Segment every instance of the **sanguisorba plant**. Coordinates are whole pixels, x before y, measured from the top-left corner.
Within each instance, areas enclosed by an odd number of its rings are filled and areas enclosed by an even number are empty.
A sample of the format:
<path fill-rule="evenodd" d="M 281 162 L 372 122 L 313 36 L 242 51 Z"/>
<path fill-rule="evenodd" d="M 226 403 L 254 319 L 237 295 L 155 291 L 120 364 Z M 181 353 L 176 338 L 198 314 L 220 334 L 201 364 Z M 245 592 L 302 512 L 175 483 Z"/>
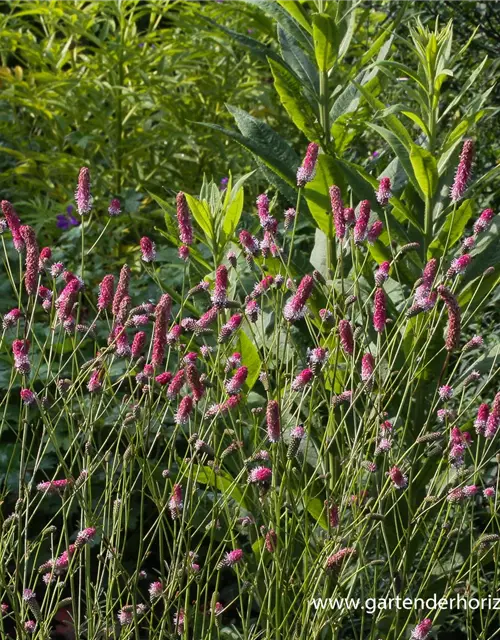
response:
<path fill-rule="evenodd" d="M 469 325 L 484 306 L 484 274 L 466 293 L 462 286 L 463 273 L 481 261 L 480 247 L 495 214 L 490 208 L 481 212 L 457 251 L 447 237 L 440 256 L 430 258 L 410 286 L 405 282 L 420 246 L 392 244 L 393 257 L 372 269 L 368 249 L 381 234 L 392 194 L 389 179 L 361 203 L 332 183 L 329 192 L 337 252 L 324 272 L 296 273 L 294 241 L 303 190 L 312 184 L 322 156 L 316 143 L 311 143 L 296 173 L 297 205 L 281 213 L 265 193 L 256 202 L 255 228 L 242 230 L 239 223 L 244 203 L 242 182 L 221 191 L 213 184 L 204 184 L 199 199 L 179 192 L 166 237 L 177 244 L 184 267 L 184 291 L 171 297 L 158 277 L 156 244 L 146 236 L 118 273 L 105 275 L 97 292 L 85 286 L 81 256 L 69 256 L 67 265 L 53 261 L 51 247 L 39 248 L 35 234 L 7 200 L 2 202 L 3 279 L 10 281 L 12 308 L 3 318 L 2 359 L 10 379 L 2 406 L 1 442 L 16 442 L 9 468 L 18 470 L 17 488 L 2 489 L 0 588 L 2 636 L 47 638 L 51 628 L 75 638 L 348 638 L 427 638 L 433 629 L 464 630 L 468 638 L 491 638 L 498 620 L 487 604 L 479 611 L 429 611 L 426 604 L 372 611 L 314 606 L 316 598 L 448 598 L 457 594 L 488 600 L 498 589 L 497 432 L 500 421 L 500 396 L 489 383 L 498 371 L 496 356 L 482 354 L 483 337 L 466 338 Z M 82 258 L 86 252 L 85 231 L 92 222 L 90 171 L 81 169 L 75 199 L 81 220 Z M 466 140 L 449 198 L 459 202 L 469 176 L 473 144 Z M 132 283 L 136 278 L 152 278 L 158 287 L 155 300 L 134 299 Z"/>

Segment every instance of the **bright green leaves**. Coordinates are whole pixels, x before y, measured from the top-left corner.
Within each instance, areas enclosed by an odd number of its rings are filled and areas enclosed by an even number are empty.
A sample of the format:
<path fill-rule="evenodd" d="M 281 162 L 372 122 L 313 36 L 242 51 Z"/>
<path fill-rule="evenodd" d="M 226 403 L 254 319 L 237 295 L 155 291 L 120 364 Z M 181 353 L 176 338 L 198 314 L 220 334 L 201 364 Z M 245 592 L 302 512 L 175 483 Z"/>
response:
<path fill-rule="evenodd" d="M 447 250 L 454 246 L 462 236 L 467 223 L 473 214 L 472 200 L 465 200 L 457 209 L 448 214 L 444 223 L 436 238 L 433 240 L 428 249 L 428 258 L 437 258 L 443 256 Z"/>
<path fill-rule="evenodd" d="M 239 332 L 239 340 L 238 351 L 240 352 L 242 359 L 242 364 L 247 367 L 248 371 L 246 386 L 250 391 L 260 374 L 262 364 L 260 359 L 258 350 L 253 341 L 242 331 Z"/>
<path fill-rule="evenodd" d="M 336 24 L 333 18 L 327 14 L 323 13 L 313 15 L 313 35 L 315 55 L 317 64 L 320 71 L 325 72 L 332 68 L 338 55 L 340 43 L 339 32 Z"/>
<path fill-rule="evenodd" d="M 438 180 L 438 174 L 436 161 L 429 151 L 412 143 L 410 150 L 410 160 L 416 181 L 422 194 L 425 199 L 431 199 L 435 192 Z"/>
<path fill-rule="evenodd" d="M 214 236 L 214 231 L 211 218 L 210 209 L 207 202 L 198 201 L 193 195 L 185 194 L 189 208 L 196 222 L 203 231 L 209 240 L 213 240 Z"/>
<path fill-rule="evenodd" d="M 307 184 L 304 190 L 305 197 L 311 214 L 317 225 L 327 237 L 332 237 L 333 233 L 333 225 L 330 200 L 329 195 L 329 187 L 335 184 L 341 186 L 344 180 L 343 176 L 337 165 L 336 160 L 325 154 L 319 155 L 315 178 L 311 182 Z"/>

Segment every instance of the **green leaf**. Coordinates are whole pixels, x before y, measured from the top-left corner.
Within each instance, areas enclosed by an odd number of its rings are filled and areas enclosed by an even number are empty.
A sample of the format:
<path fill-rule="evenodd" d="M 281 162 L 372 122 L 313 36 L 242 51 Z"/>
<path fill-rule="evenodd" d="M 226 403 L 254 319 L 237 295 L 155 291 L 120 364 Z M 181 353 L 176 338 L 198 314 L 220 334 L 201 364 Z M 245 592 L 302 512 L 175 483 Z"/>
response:
<path fill-rule="evenodd" d="M 198 467 L 193 475 L 196 482 L 208 485 L 220 491 L 226 498 L 229 496 L 235 500 L 240 506 L 246 509 L 246 503 L 242 493 L 235 481 L 228 472 L 220 469 L 216 473 L 211 467 L 205 466 Z M 186 465 L 181 463 L 180 467 L 185 469 Z"/>
<path fill-rule="evenodd" d="M 323 13 L 313 14 L 313 34 L 315 54 L 317 63 L 319 70 L 325 72 L 332 68 L 337 57 L 340 45 L 338 28 L 333 18 L 327 14 Z"/>
<path fill-rule="evenodd" d="M 184 194 L 190 210 L 196 222 L 204 232 L 209 240 L 213 240 L 213 230 L 211 216 L 209 207 L 207 203 L 199 201 L 194 197 L 188 194 Z"/>
<path fill-rule="evenodd" d="M 312 34 L 312 28 L 309 22 L 306 12 L 300 3 L 296 2 L 291 2 L 288 0 L 277 0 L 278 4 L 292 16 L 308 33 Z"/>
<path fill-rule="evenodd" d="M 472 200 L 465 200 L 457 209 L 449 213 L 437 236 L 428 247 L 427 259 L 444 255 L 445 251 L 455 245 L 461 237 L 468 221 L 473 213 Z"/>
<path fill-rule="evenodd" d="M 342 189 L 344 181 L 342 174 L 335 160 L 330 156 L 325 154 L 321 154 L 318 159 L 315 178 L 305 186 L 304 193 L 310 212 L 316 223 L 326 236 L 331 238 L 333 235 L 333 224 L 329 194 L 329 187 L 335 184 Z"/>
<path fill-rule="evenodd" d="M 315 243 L 310 258 L 310 262 L 314 268 L 322 274 L 327 279 L 328 247 L 327 236 L 319 229 L 315 229 Z"/>
<path fill-rule="evenodd" d="M 319 82 L 317 70 L 313 62 L 304 52 L 293 37 L 278 25 L 278 37 L 283 58 L 286 63 L 295 73 L 300 79 L 304 86 L 305 90 L 309 91 L 315 97 L 319 91 Z"/>
<path fill-rule="evenodd" d="M 481 276 L 467 284 L 457 297 L 459 305 L 462 309 L 472 301 L 472 305 L 478 307 L 484 298 L 488 296 L 493 289 L 500 285 L 500 274 L 497 270 L 485 276 Z"/>
<path fill-rule="evenodd" d="M 240 331 L 239 336 L 239 346 L 238 350 L 242 357 L 242 364 L 248 368 L 248 373 L 246 382 L 246 386 L 250 391 L 258 378 L 260 373 L 262 364 L 260 358 L 258 350 L 253 341 L 249 338 L 245 332 Z"/>
<path fill-rule="evenodd" d="M 415 177 L 419 187 L 425 198 L 433 198 L 438 181 L 438 177 L 437 164 L 435 159 L 429 151 L 412 143 L 410 151 L 410 159 L 413 169 Z"/>
<path fill-rule="evenodd" d="M 291 34 L 303 47 L 311 49 L 312 45 L 311 40 L 309 36 L 310 28 L 303 28 L 301 22 L 295 19 L 297 17 L 290 11 L 286 10 L 276 2 L 269 0 L 243 0 L 244 2 L 255 6 L 269 15 L 287 32 Z"/>
<path fill-rule="evenodd" d="M 239 222 L 243 208 L 244 202 L 244 190 L 241 186 L 237 191 L 226 210 L 224 215 L 222 229 L 226 237 L 229 238 L 233 235 L 236 228 Z"/>
<path fill-rule="evenodd" d="M 310 141 L 314 141 L 319 140 L 321 134 L 316 117 L 309 102 L 304 98 L 300 81 L 289 72 L 284 67 L 273 60 L 269 59 L 269 63 L 274 80 L 274 85 L 280 98 L 281 103 L 296 126 L 307 136 Z"/>
<path fill-rule="evenodd" d="M 367 123 L 369 127 L 381 135 L 386 140 L 393 150 L 401 164 L 410 182 L 416 186 L 413 168 L 407 148 L 400 138 L 391 131 L 390 130 L 371 123 Z"/>
<path fill-rule="evenodd" d="M 324 504 L 320 499 L 316 498 L 306 498 L 306 509 L 310 514 L 323 529 L 328 530 L 328 524 L 325 512 Z"/>

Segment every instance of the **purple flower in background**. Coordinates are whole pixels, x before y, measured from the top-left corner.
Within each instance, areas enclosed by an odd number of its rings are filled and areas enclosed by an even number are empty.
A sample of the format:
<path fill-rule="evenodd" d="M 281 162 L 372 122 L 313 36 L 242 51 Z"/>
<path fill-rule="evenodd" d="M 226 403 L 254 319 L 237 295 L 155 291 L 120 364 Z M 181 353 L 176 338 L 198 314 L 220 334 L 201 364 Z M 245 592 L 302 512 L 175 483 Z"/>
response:
<path fill-rule="evenodd" d="M 64 231 L 70 229 L 70 226 L 79 226 L 80 222 L 73 214 L 74 208 L 71 204 L 67 206 L 65 214 L 60 214 L 56 216 L 56 223 L 57 227 Z"/>
<path fill-rule="evenodd" d="M 229 181 L 229 179 L 226 175 L 225 177 L 221 178 L 220 183 L 220 190 L 222 191 L 226 189 Z"/>
<path fill-rule="evenodd" d="M 68 219 L 65 214 L 61 214 L 56 216 L 56 226 L 62 230 L 66 230 L 69 228 L 70 224 Z"/>

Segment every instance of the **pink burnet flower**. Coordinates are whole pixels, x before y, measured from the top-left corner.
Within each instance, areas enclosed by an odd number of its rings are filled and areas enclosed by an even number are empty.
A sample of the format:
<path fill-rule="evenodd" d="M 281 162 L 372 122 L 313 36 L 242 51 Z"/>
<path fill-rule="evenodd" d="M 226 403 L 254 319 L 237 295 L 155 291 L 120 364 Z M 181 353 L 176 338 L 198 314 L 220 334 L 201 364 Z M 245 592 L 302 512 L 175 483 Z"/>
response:
<path fill-rule="evenodd" d="M 301 188 L 305 187 L 305 185 L 313 180 L 316 172 L 316 167 L 319 149 L 318 144 L 311 142 L 308 146 L 303 162 L 297 171 L 297 187 Z"/>
<path fill-rule="evenodd" d="M 468 182 L 470 178 L 471 171 L 474 153 L 474 141 L 470 139 L 464 141 L 458 165 L 455 176 L 454 182 L 451 188 L 450 193 L 451 201 L 456 202 L 462 198 L 466 190 Z"/>
<path fill-rule="evenodd" d="M 113 298 L 112 307 L 112 312 L 115 317 L 118 314 L 120 309 L 120 305 L 123 298 L 124 297 L 129 295 L 129 288 L 130 278 L 131 274 L 130 269 L 127 264 L 124 264 L 121 270 L 117 287 Z"/>
<path fill-rule="evenodd" d="M 189 246 L 193 243 L 193 230 L 190 213 L 186 198 L 184 192 L 179 192 L 176 197 L 177 213 L 177 217 L 179 232 L 179 237 L 182 243 Z"/>
<path fill-rule="evenodd" d="M 92 208 L 93 199 L 90 192 L 90 172 L 87 167 L 83 167 L 80 169 L 77 188 L 75 192 L 75 198 L 77 206 L 77 210 L 80 215 L 83 215 L 90 212 Z"/>
<path fill-rule="evenodd" d="M 408 477 L 396 466 L 392 466 L 388 473 L 388 474 L 395 488 L 402 489 L 406 488 L 408 484 Z"/>
<path fill-rule="evenodd" d="M 129 357 L 131 354 L 131 349 L 129 344 L 128 339 L 127 333 L 125 327 L 121 325 L 117 325 L 114 329 L 113 341 L 115 345 L 115 352 L 118 357 Z"/>
<path fill-rule="evenodd" d="M 206 360 L 208 360 L 210 356 L 213 351 L 213 347 L 209 345 L 202 345 L 200 348 L 200 353 L 202 357 Z"/>
<path fill-rule="evenodd" d="M 28 295 L 33 295 L 37 292 L 37 287 L 39 268 L 39 249 L 34 229 L 30 226 L 26 225 L 22 225 L 19 229 L 20 234 L 24 241 L 26 249 L 25 264 L 25 275 L 24 279 L 26 291 Z"/>
<path fill-rule="evenodd" d="M 491 224 L 495 214 L 492 208 L 487 208 L 482 212 L 477 220 L 473 226 L 473 230 L 476 235 L 487 230 Z"/>
<path fill-rule="evenodd" d="M 301 443 L 306 437 L 306 432 L 303 425 L 298 425 L 290 430 L 290 440 L 288 449 L 287 454 L 288 459 L 294 458 L 297 454 Z"/>
<path fill-rule="evenodd" d="M 270 400 L 267 405 L 266 413 L 267 435 L 270 442 L 274 443 L 279 441 L 281 436 L 280 411 L 278 402 L 274 400 Z"/>
<path fill-rule="evenodd" d="M 150 322 L 150 317 L 146 314 L 133 314 L 127 322 L 130 325 L 137 328 L 137 327 L 146 325 Z"/>
<path fill-rule="evenodd" d="M 382 288 L 378 287 L 375 292 L 374 299 L 374 303 L 373 324 L 376 332 L 381 333 L 385 330 L 386 325 L 387 321 L 386 308 L 386 301 L 385 294 Z"/>
<path fill-rule="evenodd" d="M 483 403 L 479 406 L 476 418 L 474 424 L 477 435 L 483 435 L 486 426 L 490 411 L 489 410 L 489 404 Z"/>
<path fill-rule="evenodd" d="M 45 494 L 60 494 L 66 490 L 67 488 L 71 487 L 73 483 L 71 479 L 62 479 L 60 480 L 55 480 L 42 482 L 37 484 L 36 489 L 41 492 Z"/>
<path fill-rule="evenodd" d="M 474 236 L 470 236 L 465 238 L 462 240 L 462 253 L 466 253 L 470 251 L 474 248 L 476 241 L 476 237 Z"/>
<path fill-rule="evenodd" d="M 319 314 L 320 317 L 322 321 L 325 325 L 333 326 L 335 318 L 334 313 L 328 309 L 324 308 L 325 309 L 320 309 Z"/>
<path fill-rule="evenodd" d="M 340 188 L 334 185 L 330 187 L 329 192 L 334 224 L 337 239 L 342 240 L 346 234 L 346 225 L 344 217 L 344 208 L 342 200 Z"/>
<path fill-rule="evenodd" d="M 24 388 L 20 390 L 20 396 L 22 401 L 25 405 L 30 406 L 36 404 L 37 398 L 36 394 L 32 391 L 29 389 Z"/>
<path fill-rule="evenodd" d="M 31 635 L 35 633 L 37 627 L 37 623 L 33 620 L 29 620 L 24 623 L 24 629 L 26 633 Z"/>
<path fill-rule="evenodd" d="M 180 369 L 172 378 L 167 389 L 167 396 L 169 400 L 173 400 L 180 392 L 185 382 L 185 369 Z"/>
<path fill-rule="evenodd" d="M 223 325 L 220 331 L 218 338 L 218 342 L 221 343 L 227 342 L 239 328 L 242 322 L 243 318 L 243 314 L 235 314 L 231 316 L 227 323 Z"/>
<path fill-rule="evenodd" d="M 6 603 L 2 602 L 1 604 L 0 602 L 0 616 L 4 616 L 8 614 L 9 609 L 9 605 Z"/>
<path fill-rule="evenodd" d="M 176 631 L 179 636 L 183 636 L 184 635 L 186 619 L 185 616 L 185 612 L 182 608 L 176 612 L 173 617 L 173 623 Z"/>
<path fill-rule="evenodd" d="M 334 528 L 338 527 L 340 522 L 339 515 L 339 510 L 338 505 L 333 502 L 330 502 L 326 499 L 324 503 L 325 505 L 326 511 L 330 528 Z"/>
<path fill-rule="evenodd" d="M 111 216 L 116 216 L 120 215 L 121 211 L 121 204 L 119 199 L 115 198 L 113 198 L 110 202 L 108 209 L 108 214 Z"/>
<path fill-rule="evenodd" d="M 376 198 L 380 206 L 386 206 L 389 202 L 390 198 L 392 197 L 391 186 L 391 180 L 387 177 L 383 177 L 379 182 L 378 189 L 376 193 Z"/>
<path fill-rule="evenodd" d="M 185 262 L 189 261 L 190 253 L 190 247 L 184 244 L 179 247 L 178 251 L 178 255 L 181 260 Z"/>
<path fill-rule="evenodd" d="M 425 640 L 427 639 L 432 627 L 432 622 L 430 619 L 426 618 L 416 625 L 416 626 L 412 631 L 411 640 Z"/>
<path fill-rule="evenodd" d="M 258 214 L 261 226 L 264 230 L 275 234 L 277 230 L 277 222 L 275 218 L 270 214 L 269 209 L 269 200 L 266 194 L 262 194 L 258 196 L 256 203 L 257 205 Z"/>
<path fill-rule="evenodd" d="M 368 243 L 371 245 L 373 245 L 381 234 L 383 230 L 383 223 L 377 219 L 368 229 L 366 238 Z"/>
<path fill-rule="evenodd" d="M 155 243 L 148 237 L 145 236 L 140 239 L 140 247 L 142 255 L 142 260 L 147 263 L 152 262 L 156 259 L 156 250 Z"/>
<path fill-rule="evenodd" d="M 261 310 L 258 302 L 254 299 L 250 299 L 247 303 L 245 307 L 245 314 L 249 322 L 255 323 L 258 319 Z"/>
<path fill-rule="evenodd" d="M 81 288 L 81 284 L 79 280 L 75 278 L 68 283 L 61 292 L 55 302 L 55 306 L 57 310 L 57 315 L 60 322 L 64 322 L 67 318 L 71 316 L 73 307 L 76 301 Z"/>
<path fill-rule="evenodd" d="M 98 310 L 103 310 L 108 308 L 112 304 L 114 292 L 114 283 L 115 279 L 113 274 L 109 274 L 104 277 L 99 285 L 99 293 L 97 305 Z"/>
<path fill-rule="evenodd" d="M 361 365 L 361 378 L 363 382 L 367 382 L 371 381 L 373 374 L 375 365 L 375 361 L 373 357 L 370 353 L 363 354 Z"/>
<path fill-rule="evenodd" d="M 78 549 L 93 541 L 97 531 L 95 527 L 87 527 L 78 533 L 74 544 L 76 549 Z"/>
<path fill-rule="evenodd" d="M 352 390 L 348 390 L 341 393 L 342 394 L 334 395 L 332 398 L 332 406 L 336 407 L 342 404 L 349 403 L 351 403 L 352 399 Z"/>
<path fill-rule="evenodd" d="M 386 261 L 381 263 L 375 273 L 375 284 L 379 287 L 387 280 L 389 276 L 390 266 L 390 262 Z"/>
<path fill-rule="evenodd" d="M 240 549 L 235 549 L 226 553 L 224 556 L 223 560 L 217 565 L 217 569 L 220 569 L 224 567 L 232 567 L 242 562 L 244 555 L 243 551 Z"/>
<path fill-rule="evenodd" d="M 216 307 L 221 309 L 225 307 L 227 302 L 228 274 L 227 268 L 223 265 L 221 265 L 216 269 L 215 280 L 215 284 L 214 291 L 211 297 L 212 304 Z"/>
<path fill-rule="evenodd" d="M 360 202 L 358 215 L 355 222 L 353 234 L 354 242 L 358 244 L 366 240 L 368 224 L 370 216 L 371 211 L 370 202 L 367 200 Z"/>
<path fill-rule="evenodd" d="M 307 275 L 302 278 L 295 294 L 287 301 L 283 310 L 283 317 L 289 322 L 294 322 L 304 318 L 306 311 L 306 304 L 312 293 L 314 282 L 312 276 Z"/>
<path fill-rule="evenodd" d="M 164 589 L 162 582 L 158 581 L 151 583 L 148 589 L 149 594 L 150 598 L 150 601 L 153 602 L 161 597 L 162 597 Z"/>
<path fill-rule="evenodd" d="M 23 251 L 25 244 L 20 232 L 21 222 L 11 203 L 4 199 L 1 203 L 1 208 L 10 231 L 11 231 L 14 246 L 17 252 Z"/>
<path fill-rule="evenodd" d="M 131 347 L 131 355 L 133 359 L 139 358 L 143 351 L 145 347 L 147 337 L 145 331 L 138 331 L 134 336 Z"/>
<path fill-rule="evenodd" d="M 291 383 L 291 390 L 297 392 L 301 391 L 310 383 L 314 376 L 313 370 L 309 368 L 306 368 L 299 373 Z"/>
<path fill-rule="evenodd" d="M 326 363 L 328 359 L 329 355 L 329 350 L 323 347 L 317 347 L 312 349 L 308 349 L 307 354 L 307 359 L 309 363 L 313 369 Z"/>
<path fill-rule="evenodd" d="M 248 483 L 253 484 L 270 484 L 272 479 L 272 470 L 266 467 L 262 466 L 258 466 L 253 469 L 249 472 L 248 479 Z"/>
<path fill-rule="evenodd" d="M 296 217 L 296 212 L 295 208 L 288 208 L 284 213 L 284 229 L 287 230 L 295 219 Z"/>
<path fill-rule="evenodd" d="M 341 567 L 347 559 L 356 555 L 356 549 L 351 547 L 341 548 L 341 549 L 327 558 L 325 564 L 325 571 L 330 572 L 336 571 L 341 568 Z"/>
<path fill-rule="evenodd" d="M 247 257 L 254 257 L 258 255 L 260 247 L 258 239 L 247 231 L 243 229 L 239 234 L 239 240 L 244 250 Z"/>
<path fill-rule="evenodd" d="M 121 301 L 119 310 L 116 316 L 116 322 L 119 324 L 125 324 L 129 315 L 132 306 L 132 302 L 131 297 L 127 295 L 123 297 Z"/>
<path fill-rule="evenodd" d="M 426 264 L 423 271 L 422 278 L 422 284 L 426 287 L 430 289 L 432 286 L 437 273 L 438 265 L 438 260 L 435 258 L 431 258 Z"/>
<path fill-rule="evenodd" d="M 191 414 L 194 406 L 193 399 L 191 396 L 188 395 L 181 399 L 175 415 L 175 423 L 178 425 L 184 425 L 188 423 Z"/>
<path fill-rule="evenodd" d="M 380 427 L 380 433 L 384 435 L 392 433 L 393 429 L 393 425 L 391 421 L 389 420 L 385 420 L 384 422 L 380 424 L 379 429 Z"/>
<path fill-rule="evenodd" d="M 453 397 L 454 391 L 452 387 L 448 385 L 444 385 L 439 388 L 438 393 L 441 400 L 445 401 L 450 399 Z"/>
<path fill-rule="evenodd" d="M 12 344 L 12 350 L 14 361 L 14 367 L 20 374 L 25 375 L 29 375 L 31 368 L 29 357 L 29 353 L 30 341 L 21 339 L 15 339 Z"/>
<path fill-rule="evenodd" d="M 168 325 L 170 319 L 172 306 L 172 301 L 169 294 L 163 294 L 160 299 L 155 309 L 155 322 L 153 330 L 153 345 L 151 359 L 151 364 L 156 367 L 160 366 L 163 362 L 165 355 L 166 344 Z"/>
<path fill-rule="evenodd" d="M 43 247 L 40 251 L 39 257 L 39 261 L 38 268 L 40 274 L 47 266 L 52 257 L 52 251 L 50 247 Z"/>
<path fill-rule="evenodd" d="M 215 321 L 219 312 L 218 307 L 212 307 L 200 317 L 198 321 L 195 322 L 195 327 L 196 331 L 204 331 L 208 329 Z M 182 323 L 180 324 L 184 327 Z"/>
<path fill-rule="evenodd" d="M 464 487 L 463 488 L 463 495 L 467 498 L 474 497 L 479 492 L 479 488 L 475 485 L 468 485 Z"/>
<path fill-rule="evenodd" d="M 442 423 L 448 419 L 453 420 L 456 416 L 455 411 L 451 409 L 447 408 L 443 409 L 441 409 L 437 410 L 437 415 L 438 421 Z"/>
<path fill-rule="evenodd" d="M 464 457 L 466 448 L 464 444 L 459 444 L 455 443 L 450 447 L 449 454 L 449 459 L 451 463 L 454 467 L 461 467 L 464 463 Z"/>
<path fill-rule="evenodd" d="M 255 285 L 250 296 L 253 299 L 265 294 L 270 288 L 274 284 L 275 280 L 274 276 L 269 275 L 264 277 L 261 281 L 256 284 Z"/>
<path fill-rule="evenodd" d="M 491 499 L 495 497 L 496 493 L 496 492 L 495 488 L 491 487 L 486 487 L 483 491 L 483 496 L 487 499 Z"/>
<path fill-rule="evenodd" d="M 500 392 L 498 392 L 495 396 L 492 405 L 492 413 L 496 415 L 500 415 Z"/>
<path fill-rule="evenodd" d="M 200 379 L 198 371 L 196 367 L 193 363 L 187 365 L 185 371 L 185 375 L 187 383 L 191 390 L 193 397 L 194 402 L 198 403 L 205 394 L 205 388 Z"/>
<path fill-rule="evenodd" d="M 264 231 L 263 239 L 260 244 L 260 248 L 261 252 L 263 258 L 266 258 L 270 252 L 272 257 L 278 257 L 280 253 L 280 249 L 274 239 L 274 235 L 268 230 Z"/>
<path fill-rule="evenodd" d="M 381 453 L 385 453 L 391 450 L 392 446 L 392 441 L 390 438 L 382 437 L 379 441 L 377 446 L 375 450 L 375 455 L 379 455 Z"/>
<path fill-rule="evenodd" d="M 127 626 L 133 623 L 133 605 L 124 605 L 120 610 L 117 615 L 120 626 Z"/>
<path fill-rule="evenodd" d="M 3 316 L 2 325 L 4 330 L 14 327 L 17 323 L 23 316 L 21 310 L 17 308 L 13 308 L 7 313 Z"/>
<path fill-rule="evenodd" d="M 277 545 L 278 540 L 276 530 L 271 529 L 265 534 L 264 545 L 266 549 L 269 553 L 273 553 L 276 551 Z"/>
<path fill-rule="evenodd" d="M 443 285 L 439 285 L 437 288 L 437 292 L 443 300 L 448 310 L 448 322 L 445 343 L 446 350 L 450 352 L 456 349 L 459 343 L 461 328 L 461 314 L 459 305 L 453 293 L 448 288 Z"/>
<path fill-rule="evenodd" d="M 162 386 L 169 385 L 173 378 L 173 374 L 167 371 L 157 375 L 155 378 L 155 381 Z"/>
<path fill-rule="evenodd" d="M 169 507 L 171 518 L 175 520 L 175 519 L 179 518 L 184 505 L 183 502 L 182 492 L 182 488 L 180 484 L 176 483 L 173 487 L 171 496 L 169 500 Z"/>
<path fill-rule="evenodd" d="M 237 407 L 241 401 L 242 397 L 241 394 L 237 394 L 231 396 L 225 401 L 221 404 L 217 405 L 213 405 L 207 412 L 206 416 L 225 414 L 231 411 Z"/>
<path fill-rule="evenodd" d="M 343 215 L 344 220 L 347 228 L 350 228 L 354 226 L 356 222 L 355 210 L 350 207 L 346 207 L 348 208 L 344 208 Z"/>
<path fill-rule="evenodd" d="M 166 342 L 168 346 L 172 347 L 178 344 L 183 331 L 183 327 L 178 324 L 174 324 L 167 333 L 166 338 Z"/>
<path fill-rule="evenodd" d="M 103 370 L 99 368 L 95 368 L 92 372 L 90 376 L 89 381 L 87 385 L 87 388 L 90 393 L 96 393 L 102 389 L 102 384 Z"/>
<path fill-rule="evenodd" d="M 446 498 L 448 502 L 455 503 L 462 502 L 465 498 L 465 496 L 463 492 L 463 488 L 457 487 L 450 490 L 447 495 Z"/>
<path fill-rule="evenodd" d="M 64 271 L 64 264 L 60 262 L 56 262 L 51 266 L 50 270 L 51 276 L 55 279 L 59 277 Z"/>
<path fill-rule="evenodd" d="M 245 366 L 240 366 L 237 370 L 231 379 L 225 382 L 225 388 L 228 394 L 233 395 L 239 393 L 246 381 L 248 374 L 248 368 Z"/>
<path fill-rule="evenodd" d="M 463 350 L 467 352 L 475 348 L 478 348 L 484 345 L 484 341 L 482 337 L 477 335 L 476 335 L 464 345 Z"/>
<path fill-rule="evenodd" d="M 485 428 L 484 433 L 484 437 L 487 439 L 493 439 L 497 432 L 500 425 L 500 413 L 497 413 L 492 410 L 492 411 L 488 417 Z"/>
<path fill-rule="evenodd" d="M 472 260 L 471 254 L 464 254 L 459 257 L 453 260 L 449 269 L 447 273 L 447 277 L 451 278 L 455 275 L 463 275 L 470 264 Z"/>

